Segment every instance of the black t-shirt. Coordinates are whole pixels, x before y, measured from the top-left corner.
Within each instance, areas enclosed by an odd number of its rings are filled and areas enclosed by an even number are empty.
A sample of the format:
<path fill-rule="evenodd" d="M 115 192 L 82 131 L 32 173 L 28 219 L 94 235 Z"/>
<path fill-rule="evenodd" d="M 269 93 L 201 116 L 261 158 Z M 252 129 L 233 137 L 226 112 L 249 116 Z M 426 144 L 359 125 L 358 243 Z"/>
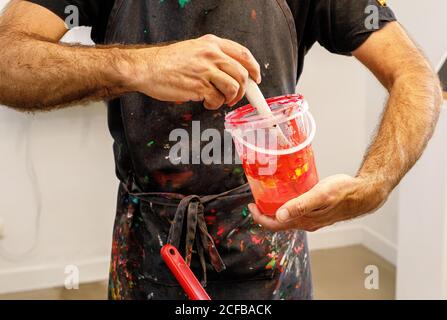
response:
<path fill-rule="evenodd" d="M 67 5 L 78 5 L 80 16 L 80 24 L 93 27 L 92 39 L 97 43 L 152 44 L 189 39 L 210 33 L 239 42 L 251 50 L 262 67 L 263 82 L 261 88 L 266 96 L 270 97 L 293 93 L 303 68 L 305 56 L 314 43 L 318 42 L 330 51 L 339 54 L 349 54 L 363 43 L 371 33 L 395 19 L 392 11 L 375 0 L 245 0 L 240 2 L 220 0 L 193 0 L 181 2 L 177 0 L 87 0 L 31 0 L 50 9 L 64 20 L 67 16 L 65 9 Z M 124 182 L 132 175 L 143 192 L 173 192 L 187 194 L 215 194 L 232 189 L 246 182 L 238 163 L 209 165 L 193 162 L 201 156 L 191 149 L 189 153 L 193 163 L 174 164 L 169 151 L 173 150 L 171 134 L 180 127 L 204 147 L 208 143 L 194 136 L 194 122 L 200 123 L 200 131 L 215 129 L 224 137 L 224 113 L 229 112 L 227 107 L 213 112 L 206 109 L 199 103 L 172 104 L 156 100 L 138 93 L 126 94 L 109 103 L 109 127 L 115 141 L 114 148 L 118 177 Z M 376 12 L 377 28 L 367 27 L 373 20 Z M 221 154 L 228 154 L 223 144 Z M 237 105 L 246 103 L 245 99 Z"/>
<path fill-rule="evenodd" d="M 116 0 L 28 0 L 31 2 L 38 4 L 49 9 L 64 20 L 65 20 L 70 13 L 65 13 L 65 8 L 70 5 L 76 6 L 79 10 L 79 24 L 82 26 L 92 26 L 92 40 L 99 44 L 102 43 L 104 39 L 108 21 L 111 11 Z"/>
<path fill-rule="evenodd" d="M 331 52 L 341 54 L 349 54 L 361 45 L 375 29 L 366 28 L 365 21 L 369 15 L 374 13 L 368 7 L 374 4 L 379 10 L 379 29 L 387 22 L 396 20 L 389 7 L 383 5 L 377 0 L 317 0 L 303 1 L 310 8 L 304 8 L 300 0 L 287 0 L 295 19 L 296 26 L 303 38 L 299 39 L 300 45 L 306 49 L 304 52 L 311 48 L 314 43 L 318 42 Z M 46 7 L 64 20 L 68 16 L 64 9 L 69 5 L 76 5 L 79 9 L 81 26 L 92 26 L 92 39 L 99 44 L 103 42 L 109 16 L 116 0 L 27 0 Z"/>

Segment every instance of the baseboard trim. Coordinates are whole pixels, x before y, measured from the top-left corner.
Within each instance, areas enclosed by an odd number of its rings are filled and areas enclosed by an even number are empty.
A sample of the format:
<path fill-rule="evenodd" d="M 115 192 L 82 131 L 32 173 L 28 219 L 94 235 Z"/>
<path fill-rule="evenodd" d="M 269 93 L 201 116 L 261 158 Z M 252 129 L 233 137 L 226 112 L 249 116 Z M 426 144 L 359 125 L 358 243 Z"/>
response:
<path fill-rule="evenodd" d="M 395 266 L 397 265 L 397 246 L 387 239 L 375 231 L 366 226 L 363 226 L 363 239 L 362 244 L 372 251 L 379 255 L 389 262 Z"/>
<path fill-rule="evenodd" d="M 363 233 L 361 226 L 338 226 L 332 227 L 308 234 L 308 238 L 309 246 L 310 250 L 329 249 L 353 245 L 362 243 Z"/>
<path fill-rule="evenodd" d="M 36 290 L 57 287 L 64 287 L 66 278 L 65 269 L 67 265 L 76 265 L 79 269 L 79 279 L 80 283 L 86 283 L 106 280 L 108 277 L 109 261 L 109 257 L 101 257 L 94 259 L 57 264 L 35 266 L 1 270 L 0 273 L 0 294 Z"/>
<path fill-rule="evenodd" d="M 379 255 L 394 265 L 396 265 L 397 257 L 397 247 L 385 238 L 370 228 L 360 225 L 355 225 L 351 226 L 339 226 L 308 234 L 310 250 L 327 249 L 361 244 Z M 66 276 L 65 271 L 66 264 L 62 264 L 43 265 L 32 267 L 27 267 L 12 269 L 7 269 L 0 271 L 0 294 L 43 289 L 55 287 L 63 287 Z M 108 275 L 109 261 L 109 257 L 101 257 L 94 259 L 86 260 L 70 263 L 68 264 L 78 266 L 80 283 L 84 283 L 107 280 Z"/>
<path fill-rule="evenodd" d="M 352 226 L 339 226 L 313 233 L 308 234 L 310 250 L 326 249 L 349 246 L 352 245 L 363 245 L 372 251 L 379 255 L 395 266 L 397 262 L 397 246 L 392 243 L 387 239 L 373 230 L 366 226 L 360 225 L 354 225 Z"/>

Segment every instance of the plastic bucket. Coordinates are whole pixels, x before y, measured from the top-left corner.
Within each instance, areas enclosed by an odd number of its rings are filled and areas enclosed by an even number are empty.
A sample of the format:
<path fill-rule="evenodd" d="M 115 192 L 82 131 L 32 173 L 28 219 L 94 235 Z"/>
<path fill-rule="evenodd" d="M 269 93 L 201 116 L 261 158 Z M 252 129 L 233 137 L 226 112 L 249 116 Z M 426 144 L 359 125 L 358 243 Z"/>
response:
<path fill-rule="evenodd" d="M 226 115 L 225 129 L 231 133 L 240 159 L 257 205 L 262 213 L 268 215 L 275 215 L 278 208 L 288 201 L 310 190 L 319 180 L 312 147 L 311 145 L 316 132 L 316 124 L 302 95 L 289 95 L 266 99 L 273 113 L 273 117 L 266 117 L 259 115 L 255 109 L 250 104 L 240 108 Z M 279 136 L 288 138 L 286 144 L 283 139 L 279 139 Z"/>

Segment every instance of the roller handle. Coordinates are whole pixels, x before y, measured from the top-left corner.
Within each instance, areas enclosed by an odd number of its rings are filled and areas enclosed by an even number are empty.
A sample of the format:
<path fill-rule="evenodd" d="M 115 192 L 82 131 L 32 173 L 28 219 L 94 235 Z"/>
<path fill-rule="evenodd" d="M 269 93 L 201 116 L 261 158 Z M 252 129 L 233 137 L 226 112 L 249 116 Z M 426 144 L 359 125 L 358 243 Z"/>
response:
<path fill-rule="evenodd" d="M 178 282 L 186 293 L 190 300 L 211 300 L 209 296 L 187 264 L 183 258 L 175 247 L 169 244 L 166 245 L 161 248 L 161 255 L 163 259 Z"/>

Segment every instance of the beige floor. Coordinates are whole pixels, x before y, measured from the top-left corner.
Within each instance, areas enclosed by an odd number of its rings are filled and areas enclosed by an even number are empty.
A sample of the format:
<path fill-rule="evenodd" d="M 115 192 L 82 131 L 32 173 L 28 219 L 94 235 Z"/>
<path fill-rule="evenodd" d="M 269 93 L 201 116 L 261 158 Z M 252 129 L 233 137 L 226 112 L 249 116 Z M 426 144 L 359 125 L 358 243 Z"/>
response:
<path fill-rule="evenodd" d="M 395 295 L 394 287 L 395 281 L 395 268 L 390 264 L 380 257 L 362 246 L 352 246 L 350 247 L 315 251 L 311 253 L 313 278 L 314 278 L 315 294 L 315 299 L 394 299 Z M 107 285 L 105 282 L 80 285 L 79 290 L 67 290 L 60 288 L 50 289 L 3 295 L 0 295 L 0 300 L 9 299 L 15 299 L 19 300 L 28 299 L 50 300 L 97 299 L 106 299 Z M 364 271 L 367 265 L 374 265 L 378 267 L 379 273 L 379 290 L 366 290 L 364 286 L 366 275 Z"/>
<path fill-rule="evenodd" d="M 315 251 L 311 253 L 312 268 L 315 292 L 315 299 L 336 299 L 349 300 L 354 299 L 365 300 L 390 300 L 395 299 L 395 291 L 396 271 L 394 266 L 376 254 L 362 246 L 352 246 L 350 247 Z M 365 268 L 370 265 L 377 266 L 379 274 L 379 290 L 369 290 L 365 289 L 365 280 L 369 274 L 365 274 Z"/>

